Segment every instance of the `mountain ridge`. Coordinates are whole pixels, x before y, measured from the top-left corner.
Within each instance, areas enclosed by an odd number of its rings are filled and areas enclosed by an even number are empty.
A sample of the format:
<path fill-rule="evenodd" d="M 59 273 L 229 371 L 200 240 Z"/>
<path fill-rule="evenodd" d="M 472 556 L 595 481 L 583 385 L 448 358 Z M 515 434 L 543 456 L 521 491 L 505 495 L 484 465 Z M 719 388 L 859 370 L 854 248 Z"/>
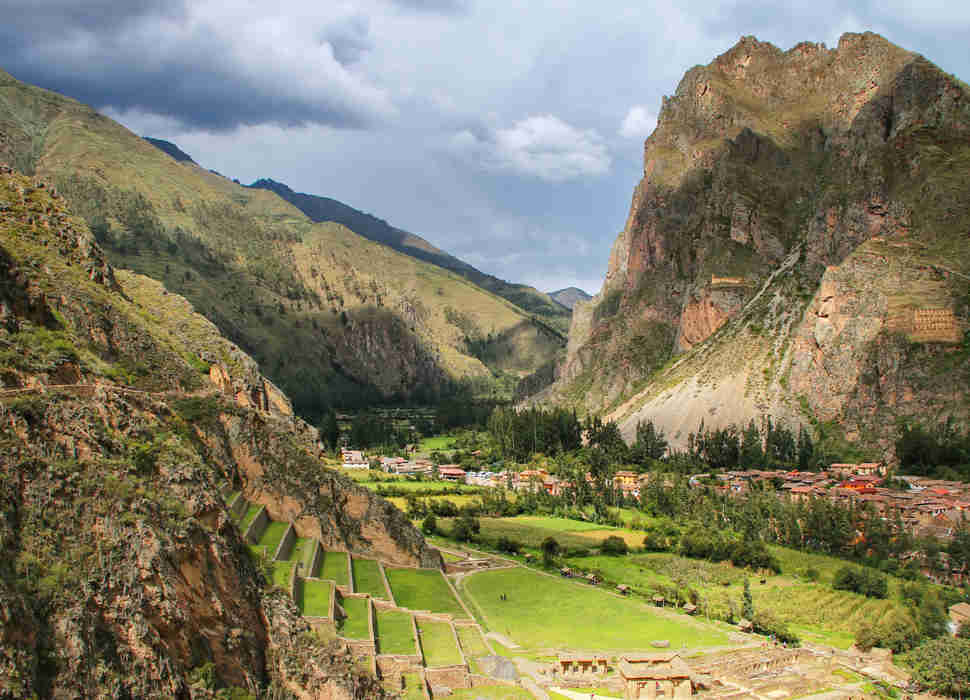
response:
<path fill-rule="evenodd" d="M 835 431 L 889 459 L 898 421 L 967 417 L 968 405 L 951 387 L 967 384 L 966 369 L 952 358 L 965 352 L 968 323 L 967 242 L 959 232 L 970 224 L 970 210 L 956 183 L 970 174 L 967 122 L 970 100 L 967 86 L 924 59 L 871 33 L 843 35 L 835 49 L 805 42 L 785 51 L 749 36 L 707 65 L 689 69 L 672 97 L 665 98 L 656 129 L 645 142 L 643 178 L 634 190 L 628 222 L 614 244 L 604 286 L 592 301 L 574 309 L 566 359 L 557 367 L 555 382 L 532 400 L 568 404 L 618 420 L 626 438 L 633 438 L 637 422 L 651 420 L 681 449 L 703 420 L 708 429 L 772 417 L 792 424 Z"/>
<path fill-rule="evenodd" d="M 573 286 L 564 288 L 554 291 L 548 293 L 550 297 L 571 311 L 577 302 L 586 302 L 594 298 L 583 290 Z"/>

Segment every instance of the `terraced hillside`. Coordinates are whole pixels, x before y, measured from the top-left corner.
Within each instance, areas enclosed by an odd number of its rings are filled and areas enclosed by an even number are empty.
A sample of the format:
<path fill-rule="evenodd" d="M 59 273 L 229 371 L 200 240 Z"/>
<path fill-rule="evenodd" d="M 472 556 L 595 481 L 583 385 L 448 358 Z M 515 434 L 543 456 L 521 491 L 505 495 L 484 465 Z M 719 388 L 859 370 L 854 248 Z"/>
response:
<path fill-rule="evenodd" d="M 114 122 L 73 100 L 24 84 L 0 70 L 0 157 L 26 173 L 39 175 L 53 183 L 89 225 L 112 264 L 150 276 L 181 295 L 257 361 L 264 372 L 291 397 L 298 413 L 314 420 L 327 405 L 362 406 L 396 399 L 431 400 L 463 384 L 475 391 L 510 389 L 517 377 L 537 369 L 565 344 L 559 332 L 511 303 L 446 270 L 371 242 L 336 224 L 316 224 L 296 208 L 267 190 L 246 188 L 186 161 L 180 163 Z"/>

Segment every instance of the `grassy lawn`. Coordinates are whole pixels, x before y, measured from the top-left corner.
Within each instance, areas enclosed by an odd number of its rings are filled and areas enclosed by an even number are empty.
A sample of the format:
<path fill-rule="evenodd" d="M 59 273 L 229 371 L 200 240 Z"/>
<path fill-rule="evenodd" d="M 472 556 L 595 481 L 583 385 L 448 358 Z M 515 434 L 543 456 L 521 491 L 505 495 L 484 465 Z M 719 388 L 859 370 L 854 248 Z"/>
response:
<path fill-rule="evenodd" d="M 716 646 L 727 642 L 727 634 L 713 627 L 685 617 L 683 622 L 659 614 L 642 603 L 615 597 L 595 588 L 540 574 L 524 568 L 481 572 L 463 579 L 463 590 L 481 613 L 489 629 L 507 635 L 524 647 L 536 649 L 563 647 L 594 650 L 622 650 L 649 649 L 653 640 L 669 640 L 672 649 Z M 502 593 L 507 595 L 508 601 L 499 600 Z M 591 624 L 591 615 L 595 610 L 595 624 Z"/>
<path fill-rule="evenodd" d="M 411 616 L 404 612 L 392 610 L 375 610 L 375 620 L 376 634 L 378 641 L 378 651 L 382 654 L 415 654 L 416 650 L 413 638 L 411 622 Z"/>
<path fill-rule="evenodd" d="M 445 450 L 450 450 L 456 441 L 456 437 L 444 436 L 435 436 L 422 439 L 417 448 L 417 452 L 427 452 Z"/>
<path fill-rule="evenodd" d="M 486 656 L 490 653 L 486 645 L 478 628 L 469 626 L 455 626 L 461 645 L 466 657 L 473 657 Z"/>
<path fill-rule="evenodd" d="M 445 622 L 419 621 L 418 628 L 425 659 L 425 665 L 430 666 L 443 666 L 454 665 L 462 663 L 462 658 L 454 639 L 451 626 Z"/>
<path fill-rule="evenodd" d="M 370 633 L 368 618 L 370 603 L 369 599 L 361 598 L 344 598 L 341 603 L 347 615 L 341 626 L 340 636 L 350 639 L 370 639 Z"/>
<path fill-rule="evenodd" d="M 441 551 L 441 554 L 445 562 L 451 562 L 462 561 L 466 558 L 446 551 Z"/>
<path fill-rule="evenodd" d="M 294 566 L 294 563 L 290 561 L 281 561 L 277 562 L 273 562 L 273 575 L 272 573 L 273 584 L 282 588 L 288 591 L 289 587 L 290 576 Z"/>
<path fill-rule="evenodd" d="M 286 558 L 287 561 L 299 562 L 303 563 L 312 542 L 312 540 L 308 538 L 296 538 L 289 554 Z"/>
<path fill-rule="evenodd" d="M 467 615 L 455 598 L 440 571 L 429 569 L 397 569 L 387 568 L 385 571 L 395 599 L 398 605 L 414 610 L 428 610 L 432 612 L 453 614 L 456 619 L 467 619 Z"/>
<path fill-rule="evenodd" d="M 262 505 L 249 503 L 246 511 L 239 523 L 239 528 L 241 532 L 245 532 L 249 525 L 262 507 Z"/>
<path fill-rule="evenodd" d="M 277 521 L 271 521 L 258 542 L 258 545 L 264 547 L 270 557 L 274 556 L 277 548 L 285 532 L 288 527 L 288 523 Z"/>
<path fill-rule="evenodd" d="M 493 542 L 503 536 L 516 541 L 526 547 L 537 551 L 545 537 L 553 537 L 562 547 L 579 550 L 588 550 L 599 546 L 602 541 L 611 536 L 621 536 L 631 546 L 638 547 L 642 545 L 643 533 L 626 529 L 612 528 L 598 524 L 559 518 L 536 516 L 521 516 L 512 518 L 480 518 L 481 536 Z M 441 517 L 438 521 L 440 527 L 447 531 L 452 527 L 453 519 Z"/>
<path fill-rule="evenodd" d="M 353 558 L 352 562 L 354 583 L 354 591 L 360 593 L 366 593 L 375 598 L 382 599 L 387 599 L 387 593 L 382 579 L 378 562 L 374 560 Z"/>
<path fill-rule="evenodd" d="M 313 580 L 304 579 L 299 587 L 297 603 L 301 611 L 305 616 L 314 617 L 328 617 L 330 613 L 330 607 L 331 587 L 329 583 Z"/>
<path fill-rule="evenodd" d="M 404 687 L 402 695 L 402 700 L 424 700 L 423 682 L 422 682 L 419 674 L 415 673 L 402 674 L 402 678 L 404 682 Z"/>
<path fill-rule="evenodd" d="M 321 579 L 332 580 L 338 585 L 345 586 L 349 584 L 348 578 L 347 553 L 341 552 L 326 551 L 323 555 L 323 560 L 319 576 Z"/>

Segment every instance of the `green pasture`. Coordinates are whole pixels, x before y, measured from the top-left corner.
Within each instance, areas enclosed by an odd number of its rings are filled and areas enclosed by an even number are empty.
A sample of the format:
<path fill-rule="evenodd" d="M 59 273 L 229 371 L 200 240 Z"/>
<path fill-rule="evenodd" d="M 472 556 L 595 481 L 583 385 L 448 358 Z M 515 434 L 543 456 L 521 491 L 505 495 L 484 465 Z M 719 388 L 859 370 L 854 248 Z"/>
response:
<path fill-rule="evenodd" d="M 307 555 L 313 542 L 310 538 L 296 538 L 289 554 L 285 559 L 289 561 L 304 563 Z"/>
<path fill-rule="evenodd" d="M 297 592 L 297 603 L 303 615 L 310 617 L 328 617 L 330 613 L 330 600 L 332 589 L 331 585 L 327 582 L 315 580 L 302 579 Z"/>
<path fill-rule="evenodd" d="M 387 593 L 382 579 L 378 562 L 376 560 L 352 558 L 354 585 L 354 591 L 358 593 L 366 593 L 375 598 L 386 599 Z"/>
<path fill-rule="evenodd" d="M 597 588 L 522 568 L 478 572 L 462 580 L 462 591 L 469 598 L 489 629 L 507 635 L 522 646 L 531 649 L 562 648 L 594 650 L 627 650 L 650 649 L 653 641 L 668 640 L 672 649 L 709 647 L 728 643 L 727 635 L 715 627 L 693 619 L 667 616 L 641 602 L 614 596 Z M 595 624 L 591 624 L 591 615 L 595 615 Z M 504 593 L 508 600 L 499 598 Z"/>
<path fill-rule="evenodd" d="M 451 450 L 456 442 L 456 438 L 451 436 L 436 436 L 423 438 L 417 447 L 417 452 L 428 453 L 435 451 Z"/>
<path fill-rule="evenodd" d="M 277 561 L 272 563 L 272 581 L 274 585 L 288 591 L 290 578 L 294 565 L 292 561 Z"/>
<path fill-rule="evenodd" d="M 417 495 L 421 500 L 434 501 L 438 501 L 447 500 L 452 502 L 457 508 L 480 500 L 480 496 L 476 494 L 451 494 L 433 495 Z M 406 512 L 407 508 L 407 497 L 386 497 L 387 500 L 400 510 Z"/>
<path fill-rule="evenodd" d="M 341 624 L 340 635 L 348 639 L 370 639 L 370 633 L 368 621 L 370 600 L 366 598 L 357 598 L 346 597 L 340 602 L 347 616 Z"/>
<path fill-rule="evenodd" d="M 456 490 L 463 494 L 480 494 L 485 487 L 445 481 L 421 480 L 401 480 L 391 483 L 366 481 L 359 484 L 375 492 L 380 487 L 400 490 L 416 496 L 429 496 L 440 495 L 447 498 L 447 494 L 442 494 L 443 491 Z"/>
<path fill-rule="evenodd" d="M 462 658 L 455 641 L 451 626 L 446 622 L 418 621 L 418 630 L 424 655 L 426 666 L 445 666 L 461 664 Z"/>
<path fill-rule="evenodd" d="M 563 549 L 586 550 L 597 548 L 608 536 L 621 536 L 632 546 L 640 546 L 644 537 L 643 533 L 596 524 L 560 518 L 533 516 L 519 516 L 512 518 L 480 518 L 480 536 L 493 542 L 502 537 L 509 538 L 532 550 L 539 550 L 542 542 L 548 537 L 555 539 Z M 450 531 L 454 518 L 440 518 L 438 526 L 446 532 Z"/>
<path fill-rule="evenodd" d="M 348 570 L 347 553 L 335 551 L 325 551 L 323 555 L 323 560 L 319 576 L 321 579 L 332 580 L 338 585 L 345 586 L 349 584 L 348 579 Z"/>
<path fill-rule="evenodd" d="M 442 573 L 435 569 L 403 569 L 386 568 L 385 571 L 395 600 L 399 606 L 415 610 L 426 610 L 437 613 L 450 613 L 457 619 L 467 619 L 467 615 L 454 596 Z"/>
<path fill-rule="evenodd" d="M 423 689 L 424 685 L 418 673 L 406 673 L 401 675 L 404 682 L 404 687 L 402 695 L 402 700 L 424 700 L 425 697 Z"/>
<path fill-rule="evenodd" d="M 456 629 L 462 649 L 467 657 L 477 657 L 490 655 L 490 653 L 477 626 L 456 626 Z"/>
<path fill-rule="evenodd" d="M 401 611 L 375 609 L 375 625 L 378 644 L 378 653 L 383 654 L 415 654 L 416 652 L 410 615 Z"/>

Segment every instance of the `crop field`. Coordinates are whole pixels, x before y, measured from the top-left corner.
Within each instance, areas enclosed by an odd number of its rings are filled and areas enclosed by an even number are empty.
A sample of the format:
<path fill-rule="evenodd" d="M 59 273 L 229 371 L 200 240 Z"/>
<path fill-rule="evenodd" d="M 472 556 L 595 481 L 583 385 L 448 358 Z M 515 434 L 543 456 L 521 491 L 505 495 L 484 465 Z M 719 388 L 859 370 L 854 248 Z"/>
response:
<path fill-rule="evenodd" d="M 296 538 L 289 554 L 285 559 L 288 561 L 299 562 L 303 563 L 304 562 L 313 540 L 306 538 Z"/>
<path fill-rule="evenodd" d="M 525 689 L 520 687 L 502 686 L 481 686 L 469 689 L 460 689 L 456 690 L 448 697 L 454 700 L 532 700 L 533 696 Z"/>
<path fill-rule="evenodd" d="M 330 583 L 314 580 L 304 579 L 298 587 L 297 598 L 297 604 L 303 614 L 309 617 L 328 617 L 330 613 L 330 599 L 332 589 Z"/>
<path fill-rule="evenodd" d="M 654 640 L 668 640 L 672 649 L 709 647 L 727 643 L 727 635 L 717 627 L 686 617 L 671 617 L 635 600 L 622 599 L 599 589 L 523 568 L 478 572 L 465 578 L 461 589 L 481 616 L 488 629 L 508 636 L 524 647 L 532 649 L 563 648 L 597 650 L 626 650 L 649 649 Z M 590 612 L 595 610 L 596 624 L 590 625 Z"/>
<path fill-rule="evenodd" d="M 374 560 L 353 558 L 352 560 L 354 584 L 354 591 L 360 593 L 366 593 L 375 598 L 383 599 L 387 599 L 387 593 L 382 579 L 378 562 Z"/>
<path fill-rule="evenodd" d="M 378 651 L 382 654 L 415 654 L 416 650 L 413 635 L 410 615 L 401 611 L 375 609 L 375 619 L 376 635 L 378 642 Z"/>
<path fill-rule="evenodd" d="M 481 536 L 492 541 L 504 536 L 534 550 L 538 550 L 545 537 L 553 537 L 563 548 L 574 549 L 590 549 L 596 547 L 609 536 L 620 536 L 634 546 L 641 546 L 644 534 L 630 530 L 606 527 L 602 525 L 559 518 L 544 517 L 520 516 L 512 518 L 480 518 Z M 450 530 L 453 519 L 439 519 L 439 524 L 445 531 Z"/>
<path fill-rule="evenodd" d="M 440 501 L 447 500 L 453 503 L 457 508 L 480 500 L 479 495 L 467 494 L 456 495 L 452 494 L 436 495 L 426 495 L 416 494 L 420 500 L 435 501 Z M 407 501 L 406 497 L 387 497 L 387 500 L 401 510 L 406 512 L 407 508 Z"/>
<path fill-rule="evenodd" d="M 325 551 L 323 557 L 319 577 L 328 580 L 332 580 L 338 585 L 344 586 L 349 584 L 348 577 L 347 553 L 334 551 Z"/>
<path fill-rule="evenodd" d="M 370 603 L 369 599 L 344 597 L 341 604 L 347 616 L 342 623 L 340 636 L 350 639 L 370 639 L 370 633 L 368 621 Z"/>
<path fill-rule="evenodd" d="M 389 489 L 396 489 L 417 495 L 435 495 L 445 491 L 457 491 L 462 494 L 476 494 L 482 492 L 484 487 L 444 481 L 434 481 L 400 480 L 392 483 L 368 481 L 358 483 L 366 488 L 376 491 L 381 487 Z"/>
<path fill-rule="evenodd" d="M 423 689 L 423 683 L 418 673 L 406 673 L 401 675 L 404 682 L 404 687 L 402 696 L 402 700 L 424 700 L 425 697 Z"/>
<path fill-rule="evenodd" d="M 425 659 L 426 666 L 448 666 L 462 663 L 462 658 L 455 641 L 451 626 L 446 622 L 418 621 L 418 630 Z"/>
<path fill-rule="evenodd" d="M 257 543 L 260 546 L 264 547 L 269 557 L 274 556 L 277 548 L 285 532 L 288 527 L 288 523 L 277 521 L 271 521 Z"/>
<path fill-rule="evenodd" d="M 457 619 L 467 619 L 467 615 L 455 598 L 440 571 L 429 569 L 400 569 L 386 568 L 385 572 L 396 602 L 399 606 L 415 610 L 426 610 L 438 613 L 450 613 Z"/>
<path fill-rule="evenodd" d="M 429 453 L 433 451 L 450 450 L 454 445 L 456 438 L 447 436 L 437 436 L 425 438 L 418 444 L 418 452 Z"/>
<path fill-rule="evenodd" d="M 462 649 L 467 657 L 473 657 L 486 656 L 490 653 L 477 626 L 456 626 L 456 629 Z"/>

